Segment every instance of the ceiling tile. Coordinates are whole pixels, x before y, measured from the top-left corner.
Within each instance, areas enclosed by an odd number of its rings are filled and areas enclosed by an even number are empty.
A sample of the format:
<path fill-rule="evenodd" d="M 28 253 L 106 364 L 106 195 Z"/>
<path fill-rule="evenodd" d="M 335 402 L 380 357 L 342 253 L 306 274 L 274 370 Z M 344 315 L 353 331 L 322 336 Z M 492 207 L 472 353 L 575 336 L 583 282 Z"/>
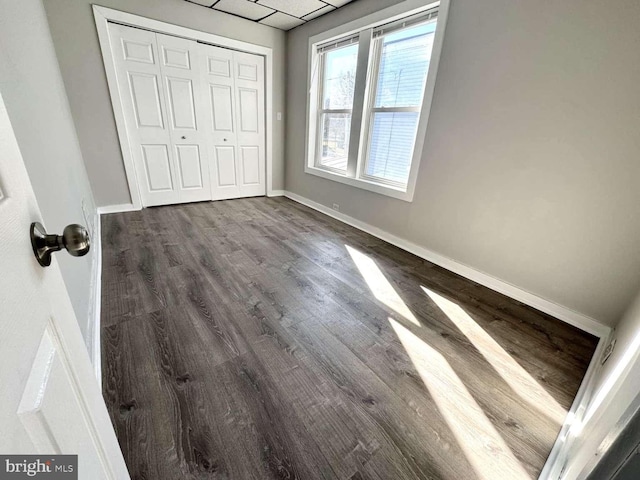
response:
<path fill-rule="evenodd" d="M 330 11 L 335 10 L 335 7 L 328 5 L 326 5 L 326 6 L 322 8 L 303 17 L 304 20 L 308 21 L 330 12 Z"/>
<path fill-rule="evenodd" d="M 319 0 L 258 0 L 259 4 L 269 7 L 299 18 L 304 16 L 325 6 L 325 3 Z"/>
<path fill-rule="evenodd" d="M 351 2 L 352 0 L 323 0 L 330 4 L 336 7 L 339 7 Z"/>
<path fill-rule="evenodd" d="M 293 28 L 305 22 L 297 18 L 280 12 L 277 12 L 260 21 L 260 23 L 284 30 L 288 30 Z"/>
<path fill-rule="evenodd" d="M 214 10 L 231 14 L 277 28 L 284 30 L 289 30 L 308 21 L 329 13 L 341 6 L 349 3 L 354 0 L 185 0 L 188 2 L 208 7 L 209 11 Z"/>
<path fill-rule="evenodd" d="M 233 14 L 255 21 L 265 17 L 274 12 L 274 10 L 248 0 L 221 0 L 214 5 L 214 9 Z"/>

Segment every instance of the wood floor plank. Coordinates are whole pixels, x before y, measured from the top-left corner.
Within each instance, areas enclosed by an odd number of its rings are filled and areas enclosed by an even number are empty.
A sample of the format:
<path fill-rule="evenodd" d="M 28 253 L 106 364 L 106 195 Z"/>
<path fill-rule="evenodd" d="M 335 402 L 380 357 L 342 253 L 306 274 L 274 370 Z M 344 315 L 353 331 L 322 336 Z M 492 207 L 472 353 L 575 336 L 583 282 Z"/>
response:
<path fill-rule="evenodd" d="M 485 477 L 487 467 L 500 478 L 537 478 L 595 349 L 596 338 L 318 212 L 284 198 L 249 198 L 152 208 L 102 217 L 103 251 L 102 343 L 104 396 L 133 479 L 470 479 Z"/>

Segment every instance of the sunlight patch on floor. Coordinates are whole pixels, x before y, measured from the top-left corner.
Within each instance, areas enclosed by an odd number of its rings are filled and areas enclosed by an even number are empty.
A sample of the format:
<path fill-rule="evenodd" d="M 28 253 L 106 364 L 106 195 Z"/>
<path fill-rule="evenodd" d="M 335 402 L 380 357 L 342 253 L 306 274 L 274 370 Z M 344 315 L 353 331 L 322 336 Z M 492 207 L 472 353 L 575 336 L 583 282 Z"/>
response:
<path fill-rule="evenodd" d="M 528 372 L 457 304 L 445 298 L 422 285 L 423 290 L 440 309 L 472 343 L 500 376 L 522 400 L 553 421 L 559 426 L 563 424 L 567 412 Z"/>
<path fill-rule="evenodd" d="M 443 417 L 453 433 L 463 451 L 479 478 L 489 480 L 501 479 L 518 480 L 531 478 L 513 454 L 505 442 L 444 357 L 393 318 L 388 319 L 411 359 Z"/>
<path fill-rule="evenodd" d="M 355 249 L 345 244 L 347 250 L 375 298 L 392 310 L 414 324 L 420 326 L 419 322 L 410 310 L 373 260 L 366 255 Z"/>
<path fill-rule="evenodd" d="M 480 479 L 493 480 L 500 478 L 519 480 L 531 478 L 523 467 L 445 358 L 439 353 L 396 320 L 389 316 L 388 320 L 409 356 L 446 422 L 450 428 L 468 460 Z M 353 248 L 345 245 L 357 268 L 376 299 L 410 322 L 419 327 L 420 323 L 404 302 L 372 258 Z M 473 333 L 471 328 L 465 329 Z"/>

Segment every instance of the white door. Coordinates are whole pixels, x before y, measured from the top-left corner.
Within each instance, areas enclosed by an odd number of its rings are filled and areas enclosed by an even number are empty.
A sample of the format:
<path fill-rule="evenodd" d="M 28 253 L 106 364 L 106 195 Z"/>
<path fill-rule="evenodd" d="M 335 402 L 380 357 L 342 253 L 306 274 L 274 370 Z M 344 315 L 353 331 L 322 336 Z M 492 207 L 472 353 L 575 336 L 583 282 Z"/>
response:
<path fill-rule="evenodd" d="M 156 34 L 158 48 L 160 55 L 161 70 L 167 110 L 168 124 L 176 173 L 175 181 L 180 202 L 191 202 L 211 199 L 209 180 L 209 164 L 207 157 L 206 129 L 203 124 L 206 111 L 204 106 L 205 98 L 203 94 L 203 76 L 201 72 L 200 50 L 196 41 L 160 34 Z"/>
<path fill-rule="evenodd" d="M 260 56 L 202 44 L 202 55 L 206 72 L 206 82 L 205 91 L 210 112 L 207 117 L 208 125 L 212 134 L 209 138 L 211 165 L 210 169 L 212 194 L 213 200 L 266 195 L 264 80 L 264 58 Z"/>
<path fill-rule="evenodd" d="M 0 96 L 0 226 L 0 263 L 2 270 L 0 277 L 0 397 L 0 454 L 78 454 L 79 479 L 129 479 L 129 476 L 110 419 L 55 258 L 49 268 L 43 268 L 37 262 L 31 248 L 29 229 L 31 222 L 42 220 L 3 101 Z M 55 255 L 67 255 L 65 251 Z"/>
<path fill-rule="evenodd" d="M 118 83 L 134 160 L 137 182 L 144 206 L 171 204 L 211 199 L 206 148 L 203 136 L 202 117 L 205 111 L 200 98 L 201 94 L 197 42 L 175 38 L 140 29 L 110 23 L 109 29 Z"/>

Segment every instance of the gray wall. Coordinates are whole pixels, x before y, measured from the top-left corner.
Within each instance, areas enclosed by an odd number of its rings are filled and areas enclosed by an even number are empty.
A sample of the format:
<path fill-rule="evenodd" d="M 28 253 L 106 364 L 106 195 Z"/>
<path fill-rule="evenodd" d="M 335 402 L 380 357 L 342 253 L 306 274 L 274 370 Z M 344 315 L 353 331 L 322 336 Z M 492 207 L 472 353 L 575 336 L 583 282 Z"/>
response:
<path fill-rule="evenodd" d="M 413 203 L 396 200 L 304 173 L 307 47 L 309 37 L 397 2 L 390 0 L 360 0 L 292 31 L 287 38 L 287 98 L 286 189 L 327 206 L 338 203 L 344 213 L 607 324 L 614 325 L 640 286 L 640 209 L 638 179 L 640 175 L 640 97 L 638 86 L 640 79 L 640 3 L 635 0 L 617 0 L 606 7 L 593 0 L 567 0 L 542 4 L 524 0 L 452 0 L 423 156 Z"/>
<path fill-rule="evenodd" d="M 55 47 L 92 188 L 98 206 L 123 204 L 131 202 L 111 104 L 91 5 L 96 0 L 44 0 L 45 7 Z M 284 121 L 276 121 L 276 111 L 284 112 L 285 32 L 179 0 L 99 0 L 99 5 L 190 28 L 273 48 L 274 85 L 273 100 L 274 149 L 273 154 L 273 189 L 282 189 L 284 182 Z"/>
<path fill-rule="evenodd" d="M 45 226 L 51 233 L 60 233 L 68 223 L 79 223 L 92 228 L 96 213 L 94 203 L 57 61 L 41 0 L 0 0 L 0 87 L 43 218 Z M 84 257 L 74 258 L 64 253 L 58 253 L 55 257 L 58 262 L 82 332 L 86 339 L 91 308 L 90 302 L 91 268 L 95 250 Z M 84 217 L 82 206 L 84 201 L 88 218 Z"/>

